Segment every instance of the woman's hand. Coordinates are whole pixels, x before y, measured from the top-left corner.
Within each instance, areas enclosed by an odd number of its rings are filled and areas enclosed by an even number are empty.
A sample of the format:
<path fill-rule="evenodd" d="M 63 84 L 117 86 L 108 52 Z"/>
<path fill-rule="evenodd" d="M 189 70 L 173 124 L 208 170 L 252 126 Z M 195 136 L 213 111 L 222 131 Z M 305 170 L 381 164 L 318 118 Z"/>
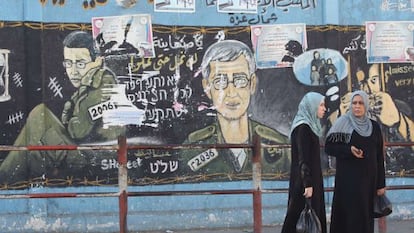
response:
<path fill-rule="evenodd" d="M 360 149 L 354 146 L 351 146 L 351 152 L 355 157 L 360 158 L 364 158 L 363 154 L 363 150 Z"/>
<path fill-rule="evenodd" d="M 313 188 L 312 187 L 309 187 L 305 188 L 303 195 L 307 198 L 311 198 L 313 193 Z"/>

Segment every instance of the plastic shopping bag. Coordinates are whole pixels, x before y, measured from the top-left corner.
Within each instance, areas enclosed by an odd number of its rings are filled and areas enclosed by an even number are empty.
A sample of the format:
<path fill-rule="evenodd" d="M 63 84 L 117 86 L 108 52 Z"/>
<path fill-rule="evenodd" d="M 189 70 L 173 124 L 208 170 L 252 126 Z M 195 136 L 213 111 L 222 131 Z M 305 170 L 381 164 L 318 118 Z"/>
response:
<path fill-rule="evenodd" d="M 385 194 L 380 196 L 376 195 L 374 198 L 374 218 L 379 218 L 387 216 L 392 213 L 392 204 Z"/>
<path fill-rule="evenodd" d="M 299 233 L 320 233 L 322 232 L 321 228 L 321 224 L 319 219 L 314 210 L 311 206 L 311 200 L 310 198 L 306 198 L 305 206 L 301 213 L 297 223 L 296 226 L 296 232 Z"/>

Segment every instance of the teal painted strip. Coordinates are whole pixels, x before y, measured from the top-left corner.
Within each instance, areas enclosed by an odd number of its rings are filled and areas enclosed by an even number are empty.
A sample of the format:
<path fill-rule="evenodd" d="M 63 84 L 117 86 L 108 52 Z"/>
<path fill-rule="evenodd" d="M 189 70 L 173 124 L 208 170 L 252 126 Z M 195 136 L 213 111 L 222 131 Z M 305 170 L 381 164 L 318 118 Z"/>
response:
<path fill-rule="evenodd" d="M 327 1 L 325 0 L 324 5 L 324 24 L 329 24 L 338 25 L 339 23 L 339 18 L 340 14 L 339 7 L 339 0 L 331 0 Z"/>
<path fill-rule="evenodd" d="M 88 1 L 64 1 L 64 5 L 55 4 L 50 0 L 46 1 L 43 6 L 39 0 L 16 0 L 10 1 L 2 0 L 0 10 L 0 21 L 27 21 L 51 23 L 90 23 L 92 17 L 138 14 L 152 14 L 153 24 L 189 26 L 245 26 L 257 24 L 264 24 L 305 23 L 309 25 L 322 25 L 326 24 L 343 25 L 364 25 L 365 21 L 413 21 L 413 15 L 414 3 L 394 1 L 363 0 L 353 1 L 327 0 L 281 1 L 259 1 L 258 14 L 239 14 L 218 13 L 216 5 L 210 0 L 196 0 L 196 12 L 190 13 L 154 12 L 153 4 L 149 4 L 148 1 L 140 1 L 133 7 L 125 8 L 110 0 L 103 4 L 84 8 L 83 3 Z M 277 18 L 276 22 L 266 20 L 272 18 L 271 14 L 275 14 Z M 315 7 L 311 6 L 315 2 Z M 244 15 L 246 20 L 242 19 Z"/>
<path fill-rule="evenodd" d="M 134 197 L 128 198 L 128 227 L 129 231 L 191 229 L 203 227 L 214 228 L 252 226 L 253 215 L 252 210 L 252 195 L 242 194 L 244 195 L 201 195 Z M 118 198 L 110 197 L 100 198 L 62 198 L 40 199 L 0 199 L 0 232 L 5 233 L 32 232 L 36 229 L 40 232 L 114 232 L 119 231 Z M 241 182 L 215 182 L 196 184 L 167 185 L 134 187 L 130 186 L 127 190 L 135 192 L 139 191 L 194 190 L 227 189 L 250 189 L 253 183 L 246 181 Z M 287 193 L 262 194 L 263 209 L 263 224 L 267 226 L 281 224 L 284 218 L 288 197 Z M 414 219 L 414 213 L 410 210 L 414 209 L 414 193 L 410 190 L 390 190 L 386 193 L 393 202 L 395 210 L 387 219 Z M 71 187 L 69 188 L 38 188 L 24 191 L 31 193 L 56 192 L 116 192 L 118 187 Z M 387 185 L 414 185 L 414 178 L 387 178 Z M 262 183 L 264 188 L 288 188 L 288 181 L 266 181 Z M 332 193 L 325 193 L 327 213 L 329 213 L 332 200 Z M 334 181 L 334 177 L 325 177 L 325 187 L 331 187 Z M 22 192 L 23 191 L 0 191 L 2 195 Z"/>
<path fill-rule="evenodd" d="M 18 0 L 10 1 L 2 0 L 0 3 L 0 21 L 22 21 L 24 18 L 24 5 L 26 1 L 22 0 Z"/>
<path fill-rule="evenodd" d="M 305 23 L 309 25 L 320 25 L 323 23 L 322 14 L 322 3 L 315 6 L 302 3 L 281 3 L 275 4 L 271 1 L 263 1 L 258 7 L 258 14 L 240 14 L 218 13 L 216 4 L 206 4 L 213 2 L 209 0 L 196 0 L 196 12 L 192 13 L 160 12 L 154 12 L 153 4 L 149 4 L 148 1 L 138 1 L 136 5 L 130 8 L 125 8 L 118 5 L 116 1 L 108 1 L 104 4 L 97 4 L 92 8 L 83 6 L 84 1 L 64 1 L 64 5 L 54 4 L 49 0 L 43 5 L 37 0 L 29 1 L 19 0 L 17 1 L 3 1 L 0 10 L 0 20 L 13 21 L 29 21 L 51 23 L 90 23 L 92 17 L 109 16 L 116 16 L 136 14 L 151 14 L 153 23 L 164 25 L 199 26 L 246 26 L 256 24 L 295 23 Z M 273 13 L 277 18 L 274 23 Z"/>

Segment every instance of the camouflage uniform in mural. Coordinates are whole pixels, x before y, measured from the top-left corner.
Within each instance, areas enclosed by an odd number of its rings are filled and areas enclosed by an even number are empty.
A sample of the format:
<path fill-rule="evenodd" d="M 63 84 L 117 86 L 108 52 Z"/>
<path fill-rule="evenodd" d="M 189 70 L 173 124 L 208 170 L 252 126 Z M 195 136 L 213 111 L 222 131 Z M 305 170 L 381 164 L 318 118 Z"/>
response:
<path fill-rule="evenodd" d="M 116 84 L 115 74 L 102 66 L 102 58 L 96 56 L 91 35 L 80 30 L 69 34 L 63 42 L 64 46 L 64 58 L 63 65 L 66 69 L 66 73 L 72 84 L 76 89 L 70 100 L 65 103 L 60 120 L 45 104 L 40 104 L 33 109 L 27 118 L 26 123 L 15 142 L 14 146 L 39 145 L 67 145 L 102 142 L 115 139 L 125 130 L 119 127 L 104 129 L 102 121 L 102 112 L 93 112 L 110 97 L 102 97 L 102 89 L 107 85 Z M 11 151 L 0 166 L 0 182 L 12 183 L 38 177 L 49 178 L 65 178 L 69 176 L 88 176 L 87 171 L 79 171 L 87 166 L 96 154 L 92 151 L 58 150 L 47 150 L 45 151 Z"/>
<path fill-rule="evenodd" d="M 14 144 L 15 146 L 36 145 L 71 145 L 75 144 L 111 140 L 116 139 L 118 135 L 122 133 L 123 129 L 119 128 L 115 128 L 103 129 L 101 120 L 92 121 L 87 109 L 102 102 L 101 88 L 106 84 L 115 84 L 115 78 L 111 71 L 99 67 L 98 69 L 90 70 L 82 80 L 82 84 L 78 90 L 72 95 L 71 100 L 65 104 L 65 108 L 62 114 L 62 122 L 43 104 L 36 106 L 28 116 L 26 124 L 19 135 Z M 88 158 L 94 153 L 90 151 L 58 150 L 60 151 L 11 151 L 3 162 L 0 167 L 0 181 L 11 183 L 18 181 L 23 181 L 35 177 L 44 176 L 49 178 L 56 177 L 65 177 L 65 175 L 75 174 L 87 165 L 92 158 Z"/>
<path fill-rule="evenodd" d="M 209 149 L 190 149 L 180 154 L 180 169 L 184 175 L 205 174 L 233 174 L 250 173 L 252 170 L 252 163 L 253 153 L 251 149 L 236 148 L 228 149 Z M 287 172 L 290 166 L 289 149 L 285 148 L 270 147 L 266 147 L 261 149 L 262 174 L 273 174 Z M 289 142 L 285 136 L 270 128 L 252 120 L 249 120 L 249 142 L 252 143 L 255 136 L 260 136 L 260 143 L 270 145 L 285 144 Z M 223 136 L 218 122 L 190 134 L 184 144 L 225 144 Z M 251 178 L 250 174 L 247 178 Z"/>
<path fill-rule="evenodd" d="M 116 84 L 115 75 L 109 70 L 105 68 L 96 68 L 88 72 L 82 80 L 82 84 L 78 90 L 73 94 L 70 101 L 66 102 L 64 110 L 62 114 L 62 123 L 67 126 L 67 129 L 70 137 L 77 141 L 85 143 L 89 142 L 106 141 L 116 139 L 122 129 L 116 128 L 117 130 L 113 128 L 108 129 L 104 129 L 101 120 L 92 120 L 93 114 L 99 114 L 92 111 L 89 111 L 91 107 L 106 101 L 109 97 L 102 97 L 102 89 L 107 85 Z"/>

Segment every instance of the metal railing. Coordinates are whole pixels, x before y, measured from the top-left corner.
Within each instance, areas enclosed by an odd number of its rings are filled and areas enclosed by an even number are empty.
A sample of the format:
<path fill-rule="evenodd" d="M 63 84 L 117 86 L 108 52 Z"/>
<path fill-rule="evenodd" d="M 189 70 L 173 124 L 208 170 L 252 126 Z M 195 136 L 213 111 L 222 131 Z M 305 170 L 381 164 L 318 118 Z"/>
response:
<path fill-rule="evenodd" d="M 128 145 L 127 140 L 125 136 L 119 136 L 117 145 L 105 146 L 88 146 L 66 145 L 28 146 L 0 146 L 0 151 L 24 151 L 47 150 L 116 150 L 119 165 L 118 170 L 118 192 L 110 192 L 104 193 L 100 192 L 76 193 L 46 193 L 24 194 L 14 194 L 0 195 L 0 199 L 53 198 L 73 198 L 80 197 L 85 198 L 108 197 L 118 197 L 119 203 L 119 233 L 127 233 L 128 197 L 145 196 L 164 196 L 187 195 L 227 195 L 252 194 L 253 204 L 253 227 L 254 233 L 262 233 L 262 193 L 288 193 L 288 188 L 270 189 L 262 189 L 261 184 L 261 149 L 271 147 L 279 148 L 291 146 L 288 144 L 270 145 L 262 144 L 259 137 L 254 138 L 253 144 L 196 144 L 198 145 L 189 144 L 185 145 L 181 144 L 157 145 Z M 127 152 L 129 150 L 162 149 L 172 150 L 185 149 L 204 149 L 208 148 L 222 149 L 235 148 L 245 148 L 253 150 L 252 167 L 252 177 L 253 185 L 252 189 L 214 190 L 166 191 L 161 191 L 127 192 L 128 185 Z M 397 185 L 393 186 L 387 186 L 387 190 L 409 190 L 414 189 L 414 185 Z M 386 232 L 386 218 L 381 218 L 378 222 L 379 231 L 382 233 Z M 385 143 L 384 147 L 403 146 L 414 146 L 414 143 Z M 326 187 L 324 192 L 332 192 L 334 187 Z"/>

